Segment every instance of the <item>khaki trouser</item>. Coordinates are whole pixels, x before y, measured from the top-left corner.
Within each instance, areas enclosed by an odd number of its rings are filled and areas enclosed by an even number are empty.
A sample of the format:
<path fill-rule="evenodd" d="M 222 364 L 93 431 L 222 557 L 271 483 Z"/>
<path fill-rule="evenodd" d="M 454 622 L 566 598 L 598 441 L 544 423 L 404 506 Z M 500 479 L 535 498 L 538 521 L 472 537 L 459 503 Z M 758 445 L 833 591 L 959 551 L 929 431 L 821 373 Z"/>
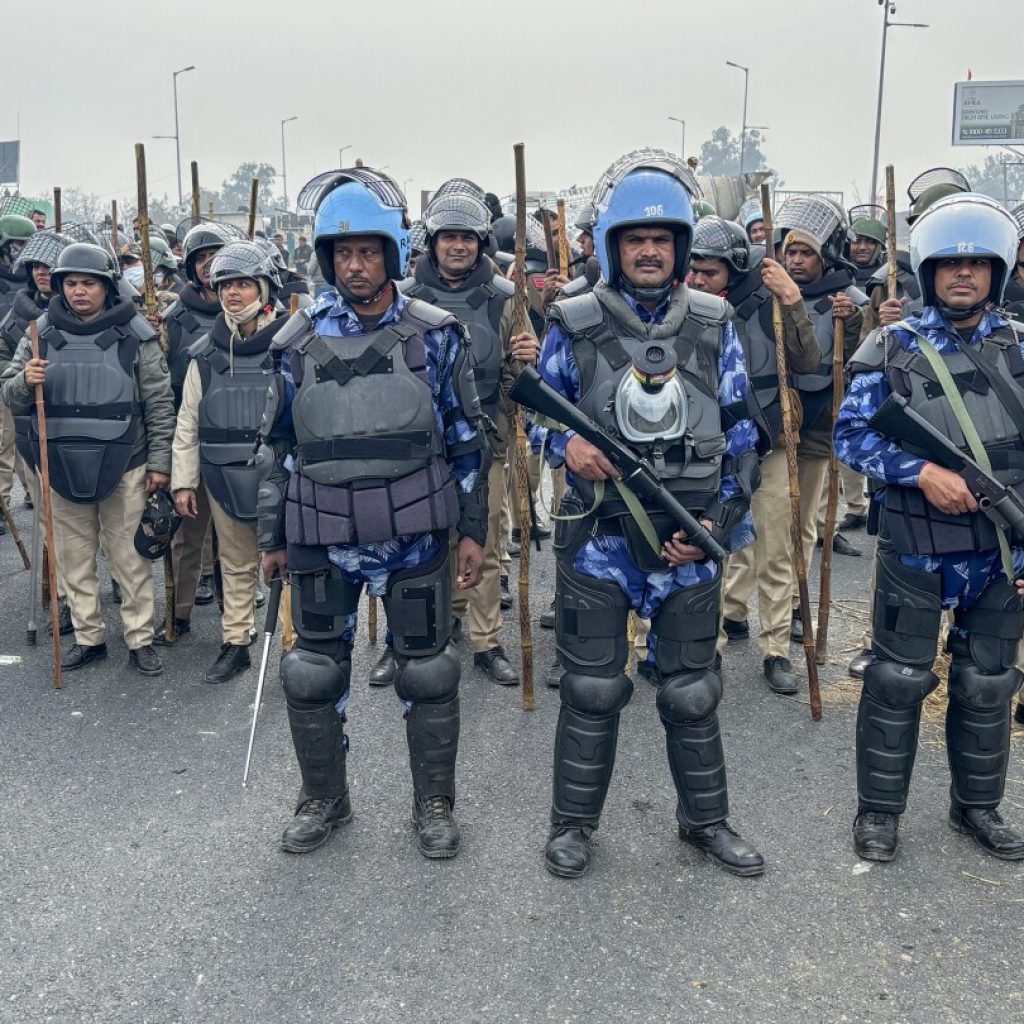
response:
<path fill-rule="evenodd" d="M 488 477 L 488 512 L 487 539 L 484 548 L 484 559 L 480 582 L 470 591 L 458 591 L 454 581 L 458 571 L 456 554 L 452 559 L 453 594 L 452 609 L 454 616 L 462 617 L 468 608 L 469 630 L 474 652 L 483 652 L 499 646 L 499 635 L 503 623 L 500 605 L 500 582 L 501 568 L 500 551 L 504 544 L 501 528 L 501 514 L 505 499 L 505 465 L 496 458 L 491 465 Z"/>
<path fill-rule="evenodd" d="M 28 474 L 27 489 L 33 503 L 38 520 L 39 539 L 38 544 L 38 550 L 42 552 L 45 542 L 45 533 L 46 529 L 40 479 L 37 473 L 33 472 Z M 57 584 L 58 598 L 62 600 L 66 597 L 66 590 L 59 560 L 55 570 Z M 39 565 L 40 581 L 42 580 L 42 564 Z M 34 552 L 30 552 L 30 556 L 35 558 Z M 52 489 L 50 495 L 54 495 Z"/>
<path fill-rule="evenodd" d="M 2 415 L 0 419 L 0 493 L 9 506 L 13 477 L 16 472 L 27 493 L 30 488 L 28 477 L 32 474 L 27 474 L 22 460 L 16 449 L 15 443 L 16 439 L 14 420 L 11 409 L 1 402 Z"/>
<path fill-rule="evenodd" d="M 869 510 L 869 498 L 867 493 L 866 478 L 841 462 L 839 464 L 840 493 L 845 501 L 848 513 L 866 518 Z M 826 468 L 817 515 L 817 530 L 819 537 L 824 535 L 828 493 L 828 473 Z M 837 525 L 838 523 L 838 509 L 837 505 Z"/>
<path fill-rule="evenodd" d="M 123 600 L 120 609 L 127 648 L 134 650 L 152 643 L 154 620 L 154 588 L 151 562 L 136 552 L 133 541 L 146 504 L 145 478 L 147 469 L 144 465 L 128 471 L 111 494 L 98 504 L 71 503 L 53 491 L 52 500 L 57 558 L 62 571 L 77 642 L 84 646 L 94 646 L 105 641 L 105 627 L 100 608 L 99 584 L 96 559 L 102 543 L 111 574 L 121 585 Z"/>
<path fill-rule="evenodd" d="M 222 616 L 222 642 L 240 646 L 249 645 L 250 630 L 254 625 L 254 605 L 259 559 L 256 524 L 239 522 L 228 515 L 213 498 L 209 498 L 209 506 L 217 536 L 222 575 L 224 608 Z"/>
<path fill-rule="evenodd" d="M 180 619 L 190 619 L 194 603 L 196 588 L 201 574 L 206 575 L 213 571 L 211 516 L 211 502 L 205 487 L 201 483 L 196 492 L 198 515 L 194 518 L 184 517 L 172 541 L 172 556 L 175 578 L 175 616 Z"/>
<path fill-rule="evenodd" d="M 751 506 L 757 537 L 754 544 L 730 556 L 725 573 L 723 600 L 723 616 L 733 620 L 747 619 L 750 597 L 756 585 L 760 626 L 759 641 L 763 658 L 775 656 L 788 657 L 790 623 L 797 594 L 790 525 L 790 506 L 788 474 L 785 450 L 779 447 L 761 465 L 761 484 L 753 497 Z M 806 563 L 810 564 L 817 533 L 816 516 L 822 481 L 828 465 L 828 457 L 798 456 L 798 467 L 803 544 Z M 719 648 L 725 643 L 720 632 Z"/>

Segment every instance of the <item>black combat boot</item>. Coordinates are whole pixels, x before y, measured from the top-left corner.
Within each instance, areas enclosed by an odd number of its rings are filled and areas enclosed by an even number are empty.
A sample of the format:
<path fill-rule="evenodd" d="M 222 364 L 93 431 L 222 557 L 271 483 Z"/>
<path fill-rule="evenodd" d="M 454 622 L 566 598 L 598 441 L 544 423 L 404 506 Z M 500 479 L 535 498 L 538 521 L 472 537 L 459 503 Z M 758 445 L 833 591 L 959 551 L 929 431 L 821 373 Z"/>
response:
<path fill-rule="evenodd" d="M 510 590 L 509 579 L 508 575 L 502 574 L 500 577 L 500 609 L 507 610 L 513 606 L 513 597 Z"/>
<path fill-rule="evenodd" d="M 108 653 L 106 643 L 95 645 L 81 645 L 76 643 L 62 653 L 61 666 L 64 671 L 72 671 L 82 668 L 91 663 L 106 658 Z"/>
<path fill-rule="evenodd" d="M 394 684 L 398 669 L 398 663 L 393 649 L 389 646 L 385 650 L 375 666 L 371 670 L 369 674 L 369 685 L 374 686 L 386 686 Z"/>
<path fill-rule="evenodd" d="M 792 665 L 789 659 L 781 656 L 770 656 L 764 660 L 763 666 L 765 678 L 772 692 L 781 695 L 790 695 L 798 692 L 798 684 L 797 679 L 792 670 Z"/>
<path fill-rule="evenodd" d="M 221 653 L 205 675 L 205 682 L 213 684 L 222 683 L 247 670 L 251 663 L 248 649 L 248 645 L 239 645 L 224 643 L 221 648 Z"/>
<path fill-rule="evenodd" d="M 195 594 L 194 603 L 199 606 L 204 606 L 213 603 L 216 597 L 213 575 L 208 574 L 200 577 Z"/>
<path fill-rule="evenodd" d="M 896 813 L 870 810 L 861 810 L 856 817 L 853 828 L 853 839 L 855 851 L 860 859 L 881 862 L 891 862 L 896 856 L 900 815 Z"/>
<path fill-rule="evenodd" d="M 174 623 L 176 638 L 175 642 L 185 635 L 190 633 L 191 629 L 190 619 L 186 618 L 182 619 L 175 616 Z M 154 636 L 153 643 L 158 646 L 172 646 L 167 639 L 165 626 L 162 622 L 155 631 Z"/>
<path fill-rule="evenodd" d="M 298 854 L 311 852 L 324 844 L 329 838 L 333 829 L 351 820 L 352 812 L 347 784 L 344 721 L 331 703 L 308 710 L 303 710 L 288 704 L 287 710 L 296 754 L 303 781 L 294 817 L 282 834 L 281 845 L 285 851 Z"/>
<path fill-rule="evenodd" d="M 455 770 L 460 724 L 459 698 L 442 704 L 415 703 L 406 714 L 406 726 L 414 793 L 412 822 L 416 830 L 420 852 L 428 859 L 444 859 L 454 857 L 459 851 L 460 831 L 453 813 L 455 797 Z"/>
<path fill-rule="evenodd" d="M 981 848 L 995 858 L 1011 861 L 1024 860 L 1024 835 L 1007 825 L 997 810 L 993 808 L 969 808 L 951 804 L 949 819 L 951 827 L 960 834 L 970 835 Z"/>

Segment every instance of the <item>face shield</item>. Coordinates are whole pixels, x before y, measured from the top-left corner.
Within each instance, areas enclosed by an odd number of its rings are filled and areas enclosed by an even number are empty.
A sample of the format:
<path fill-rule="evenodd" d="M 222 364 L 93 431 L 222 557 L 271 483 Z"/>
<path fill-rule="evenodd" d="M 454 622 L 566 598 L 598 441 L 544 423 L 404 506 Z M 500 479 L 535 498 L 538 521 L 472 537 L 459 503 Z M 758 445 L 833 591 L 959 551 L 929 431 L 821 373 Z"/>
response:
<path fill-rule="evenodd" d="M 617 424 L 621 435 L 626 441 L 647 444 L 657 441 L 675 441 L 686 431 L 688 412 L 686 394 L 677 373 L 675 351 L 655 343 L 646 346 L 635 355 L 631 369 L 622 378 L 617 389 L 614 407 Z"/>

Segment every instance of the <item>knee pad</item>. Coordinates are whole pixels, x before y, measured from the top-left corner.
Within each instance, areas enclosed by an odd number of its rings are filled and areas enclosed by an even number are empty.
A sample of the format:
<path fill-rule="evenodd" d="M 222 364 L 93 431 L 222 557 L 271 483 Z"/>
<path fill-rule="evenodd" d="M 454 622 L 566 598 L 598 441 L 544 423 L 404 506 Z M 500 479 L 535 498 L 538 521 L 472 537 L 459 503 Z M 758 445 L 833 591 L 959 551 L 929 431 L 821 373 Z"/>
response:
<path fill-rule="evenodd" d="M 714 659 L 719 625 L 721 578 L 720 574 L 713 580 L 677 591 L 668 597 L 652 620 L 651 628 L 658 640 L 655 652 L 655 664 L 664 678 L 710 667 Z"/>
<path fill-rule="evenodd" d="M 664 724 L 676 726 L 700 722 L 714 713 L 722 697 L 723 689 L 721 678 L 717 673 L 710 671 L 696 671 L 671 677 L 659 688 L 656 701 L 659 714 Z"/>
<path fill-rule="evenodd" d="M 976 604 L 958 616 L 958 624 L 968 632 L 968 648 L 970 660 L 985 673 L 998 673 L 1015 665 L 1017 648 L 1024 628 L 1024 606 L 1014 587 L 1005 580 L 999 580 L 986 587 Z"/>
<path fill-rule="evenodd" d="M 989 673 L 973 662 L 954 658 L 950 668 L 948 680 L 948 695 L 951 700 L 977 710 L 993 710 L 1007 706 L 1014 695 L 1020 687 L 1022 676 L 1020 671 L 1014 667 L 1005 668 L 1000 671 Z"/>
<path fill-rule="evenodd" d="M 310 709 L 335 705 L 349 692 L 351 665 L 348 661 L 340 663 L 321 653 L 295 648 L 283 655 L 280 667 L 282 685 L 289 705 L 298 709 Z"/>
<path fill-rule="evenodd" d="M 450 647 L 438 653 L 425 657 L 409 658 L 401 668 L 394 683 L 396 695 L 401 699 L 416 704 L 440 704 L 449 702 L 457 696 L 462 664 Z"/>
<path fill-rule="evenodd" d="M 938 678 L 933 672 L 919 666 L 907 665 L 885 660 L 878 660 L 865 668 L 863 689 L 865 694 L 876 702 L 890 708 L 910 708 L 921 704 L 924 700 L 938 685 Z"/>
<path fill-rule="evenodd" d="M 326 549 L 321 549 L 324 553 L 321 567 L 309 569 L 290 569 L 291 603 L 294 628 L 297 636 L 304 640 L 322 643 L 339 640 L 344 632 L 347 617 L 356 614 L 361 587 L 343 578 L 341 570 L 327 561 Z"/>
<path fill-rule="evenodd" d="M 622 672 L 614 676 L 597 676 L 581 674 L 574 671 L 568 671 L 562 675 L 560 686 L 560 699 L 565 706 L 578 713 L 594 717 L 604 717 L 616 714 L 626 706 L 633 692 L 633 684 Z"/>
<path fill-rule="evenodd" d="M 896 555 L 880 550 L 876 557 L 876 581 L 872 613 L 872 636 L 875 653 L 884 659 L 909 665 L 931 667 L 936 656 L 941 616 L 941 581 L 939 575 L 904 566 Z"/>
<path fill-rule="evenodd" d="M 569 563 L 560 560 L 557 567 L 556 598 L 556 645 L 563 666 L 570 672 L 578 672 L 582 675 L 613 678 L 621 674 L 629 655 L 626 625 L 629 603 L 625 594 L 616 582 L 589 577 L 576 572 Z"/>
<path fill-rule="evenodd" d="M 451 627 L 451 583 L 448 546 L 444 541 L 437 557 L 426 563 L 391 573 L 383 601 L 393 640 L 393 648 L 398 655 L 422 659 L 441 653 L 449 642 Z"/>

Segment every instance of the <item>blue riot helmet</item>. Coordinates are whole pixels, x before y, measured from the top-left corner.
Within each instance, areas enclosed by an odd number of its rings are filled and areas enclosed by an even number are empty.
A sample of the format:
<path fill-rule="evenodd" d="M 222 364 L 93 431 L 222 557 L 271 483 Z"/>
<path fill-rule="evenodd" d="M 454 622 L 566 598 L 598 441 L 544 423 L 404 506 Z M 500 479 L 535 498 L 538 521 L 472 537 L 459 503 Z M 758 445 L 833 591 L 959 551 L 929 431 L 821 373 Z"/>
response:
<path fill-rule="evenodd" d="M 314 210 L 313 244 L 321 271 L 326 282 L 337 288 L 334 271 L 333 248 L 334 240 L 351 235 L 371 235 L 383 239 L 386 270 L 389 281 L 400 280 L 408 274 L 411 246 L 405 196 L 396 182 L 383 172 L 364 167 L 326 172 L 309 181 L 299 194 L 299 208 Z M 364 304 L 375 301 L 375 297 L 358 301 Z M 354 301 L 354 297 L 346 294 L 347 299 Z"/>
<path fill-rule="evenodd" d="M 1015 267 L 1018 244 L 1018 228 L 1013 216 L 995 200 L 977 193 L 964 193 L 946 197 L 928 208 L 914 223 L 910 237 L 910 253 L 911 263 L 926 305 L 934 305 L 944 316 L 953 321 L 968 319 L 990 304 L 999 304 Z M 950 309 L 936 297 L 934 286 L 935 263 L 940 259 L 986 257 L 992 262 L 992 280 L 990 293 L 969 309 Z"/>
<path fill-rule="evenodd" d="M 677 157 L 664 151 L 651 149 L 629 154 L 612 165 L 595 187 L 594 200 L 597 220 L 593 231 L 596 254 L 604 280 L 611 284 L 619 284 L 618 234 L 623 228 L 641 226 L 649 227 L 664 226 L 672 230 L 676 240 L 675 267 L 659 292 L 663 292 L 675 280 L 682 280 L 687 266 L 695 222 L 693 203 L 701 194 L 692 171 Z"/>

